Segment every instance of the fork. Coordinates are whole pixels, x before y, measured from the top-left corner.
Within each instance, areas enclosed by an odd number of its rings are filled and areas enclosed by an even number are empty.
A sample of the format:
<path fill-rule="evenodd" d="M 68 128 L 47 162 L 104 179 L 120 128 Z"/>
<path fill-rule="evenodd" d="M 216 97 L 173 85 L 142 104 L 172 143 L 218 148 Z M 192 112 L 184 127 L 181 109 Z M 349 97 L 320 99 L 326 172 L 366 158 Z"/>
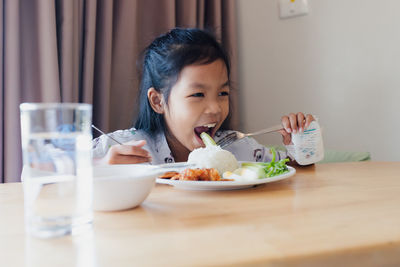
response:
<path fill-rule="evenodd" d="M 262 134 L 279 131 L 280 130 L 284 128 L 281 126 L 283 125 L 280 124 L 264 129 L 251 133 L 247 133 L 247 134 L 240 132 L 235 131 L 227 135 L 221 139 L 215 144 L 219 145 L 222 149 L 237 141 L 246 137 L 259 135 Z"/>
<path fill-rule="evenodd" d="M 92 124 L 91 127 L 96 130 L 102 134 L 106 136 L 112 140 L 120 145 L 124 145 L 122 143 L 118 141 L 110 135 L 104 132 Z"/>

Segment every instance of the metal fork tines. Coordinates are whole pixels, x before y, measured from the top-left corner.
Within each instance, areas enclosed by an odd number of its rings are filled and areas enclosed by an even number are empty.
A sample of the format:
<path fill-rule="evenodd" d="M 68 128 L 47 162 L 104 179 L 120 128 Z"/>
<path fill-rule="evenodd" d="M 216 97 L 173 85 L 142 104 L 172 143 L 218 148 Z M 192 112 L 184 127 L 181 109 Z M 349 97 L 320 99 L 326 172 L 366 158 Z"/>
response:
<path fill-rule="evenodd" d="M 278 131 L 284 128 L 280 124 L 264 129 L 251 133 L 247 133 L 247 134 L 235 131 L 227 135 L 218 141 L 217 144 L 218 145 L 222 148 L 226 147 L 235 142 L 246 137 L 259 135 L 262 134 Z"/>

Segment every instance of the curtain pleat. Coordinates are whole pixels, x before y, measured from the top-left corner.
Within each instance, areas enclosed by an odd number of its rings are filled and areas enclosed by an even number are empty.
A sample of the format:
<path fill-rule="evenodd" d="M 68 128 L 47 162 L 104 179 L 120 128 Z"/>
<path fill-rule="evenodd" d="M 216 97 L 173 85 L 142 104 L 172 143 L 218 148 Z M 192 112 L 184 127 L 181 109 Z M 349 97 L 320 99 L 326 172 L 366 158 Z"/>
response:
<path fill-rule="evenodd" d="M 113 62 L 112 59 L 113 35 L 113 12 L 114 2 L 112 1 L 105 0 L 101 1 L 98 1 L 97 6 L 96 32 L 96 39 L 94 73 L 94 80 L 93 89 L 95 93 L 93 95 L 93 123 L 99 127 L 107 131 L 110 127 L 110 101 L 109 101 L 111 94 L 110 90 L 111 86 L 111 71 Z"/>
<path fill-rule="evenodd" d="M 124 1 L 120 2 L 115 2 L 114 6 L 113 35 L 113 48 L 112 53 L 113 67 L 111 70 L 111 77 L 110 96 L 109 100 L 112 111 L 108 121 L 109 129 L 121 129 L 132 125 L 132 121 L 136 104 L 137 88 L 138 84 L 137 75 L 137 69 L 136 65 L 137 55 L 141 52 L 138 43 L 138 30 L 143 26 L 137 23 L 139 14 L 139 9 L 137 1 Z M 125 124 L 125 127 L 120 126 Z"/>
<path fill-rule="evenodd" d="M 203 26 L 204 25 L 200 25 L 198 17 L 198 3 L 204 1 L 191 0 L 187 1 L 183 0 L 177 0 L 176 3 L 176 8 L 175 25 L 181 27 L 185 27 L 189 28 L 196 27 L 202 28 Z"/>
<path fill-rule="evenodd" d="M 230 96 L 232 105 L 231 106 L 231 116 L 230 120 L 229 125 L 231 129 L 239 129 L 240 123 L 239 110 L 240 110 L 238 98 L 238 59 L 237 55 L 238 47 L 237 35 L 236 26 L 236 1 L 226 0 L 221 2 L 221 42 L 229 54 L 231 62 L 231 72 L 232 88 L 233 92 Z"/>
<path fill-rule="evenodd" d="M 2 157 L 3 163 L 3 181 L 8 182 L 12 181 L 19 177 L 20 168 L 12 163 L 21 157 L 21 144 L 20 139 L 16 138 L 20 129 L 18 116 L 19 112 L 18 108 L 18 104 L 21 98 L 21 68 L 20 70 L 21 58 L 20 48 L 21 42 L 19 31 L 21 25 L 19 19 L 20 1 L 6 1 L 4 4 L 4 29 L 3 36 L 4 40 L 3 61 L 3 72 L 4 74 L 2 83 L 3 87 L 3 130 L 2 134 L 3 142 L 3 153 Z"/>
<path fill-rule="evenodd" d="M 3 77 L 4 69 L 4 31 L 4 23 L 3 25 L 4 17 L 4 2 L 0 0 L 0 12 L 1 16 L 0 23 L 0 58 L 3 62 L 0 66 L 0 84 L 2 87 L 2 92 L 0 95 L 0 101 L 1 105 L 0 112 L 0 119 L 3 120 L 4 116 L 3 108 L 4 98 L 3 100 L 4 85 L 3 80 L 4 82 L 4 75 Z M 0 183 L 3 183 L 5 179 L 3 170 L 4 170 L 3 164 L 4 160 L 4 127 L 4 123 L 0 123 L 0 135 L 1 133 L 0 140 Z"/>
<path fill-rule="evenodd" d="M 34 32 L 38 34 L 27 39 L 23 33 L 22 36 L 24 40 L 22 41 L 23 49 L 29 49 L 30 41 L 35 42 L 34 50 L 33 48 L 30 53 L 24 56 L 24 62 L 22 66 L 29 69 L 36 68 L 37 74 L 34 70 L 32 75 L 37 75 L 39 79 L 36 84 L 28 85 L 23 88 L 24 93 L 27 90 L 41 91 L 40 97 L 41 98 L 35 101 L 48 102 L 58 102 L 62 100 L 62 93 L 60 90 L 59 61 L 57 55 L 58 51 L 57 42 L 57 33 L 55 7 L 54 1 L 48 0 L 43 1 L 41 0 L 31 1 L 32 9 L 24 9 L 29 1 L 30 0 L 24 0 L 22 5 L 24 12 L 18 16 L 24 24 L 23 29 L 26 31 L 32 30 L 30 25 L 35 25 Z M 29 98 L 23 101 L 30 101 Z"/>
<path fill-rule="evenodd" d="M 79 101 L 86 103 L 93 103 L 94 74 L 95 56 L 96 30 L 97 6 L 97 0 L 88 0 L 84 2 L 83 22 L 82 33 L 83 42 L 82 51 L 81 73 L 79 87 L 80 89 L 81 87 Z"/>
<path fill-rule="evenodd" d="M 57 1 L 57 14 L 58 26 L 57 30 L 58 36 L 58 46 L 59 70 L 60 76 L 61 98 L 62 102 L 78 102 L 79 98 L 79 77 L 81 73 L 81 66 L 80 62 L 82 58 L 81 55 L 82 39 L 82 13 L 83 9 L 82 2 L 74 1 L 61 1 Z"/>
<path fill-rule="evenodd" d="M 22 166 L 20 137 L 19 104 L 23 102 L 84 102 L 93 104 L 93 123 L 104 130 L 110 131 L 132 127 L 137 111 L 137 99 L 139 79 L 138 70 L 140 55 L 144 48 L 157 36 L 175 27 L 195 27 L 213 30 L 230 53 L 232 64 L 232 80 L 237 82 L 236 59 L 235 0 L 37 0 L 0 0 L 0 32 L 2 40 L 0 78 L 2 87 L 0 117 L 3 121 L 0 125 L 0 145 L 2 153 L 0 157 L 1 182 L 19 181 Z M 237 126 L 238 120 L 234 108 L 232 127 Z M 236 108 L 235 93 L 231 95 Z"/>

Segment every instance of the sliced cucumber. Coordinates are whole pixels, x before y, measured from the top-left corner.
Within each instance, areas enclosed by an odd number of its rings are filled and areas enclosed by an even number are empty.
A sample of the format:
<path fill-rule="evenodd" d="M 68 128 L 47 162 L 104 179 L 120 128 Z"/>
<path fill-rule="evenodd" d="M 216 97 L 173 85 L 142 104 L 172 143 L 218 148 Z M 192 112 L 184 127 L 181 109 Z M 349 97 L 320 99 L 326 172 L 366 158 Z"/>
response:
<path fill-rule="evenodd" d="M 202 132 L 200 135 L 201 138 L 206 147 L 215 146 L 216 146 L 216 144 L 212 137 L 208 134 L 206 132 Z"/>

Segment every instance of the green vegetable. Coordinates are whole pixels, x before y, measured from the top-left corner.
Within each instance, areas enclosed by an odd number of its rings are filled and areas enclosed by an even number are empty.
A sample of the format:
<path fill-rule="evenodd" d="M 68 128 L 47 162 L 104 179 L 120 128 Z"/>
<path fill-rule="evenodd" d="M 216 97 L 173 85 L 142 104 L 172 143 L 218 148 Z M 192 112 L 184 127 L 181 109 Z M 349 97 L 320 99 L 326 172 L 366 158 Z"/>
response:
<path fill-rule="evenodd" d="M 252 166 L 254 165 L 246 166 L 244 167 L 242 164 L 242 169 L 247 169 L 253 171 L 255 173 L 256 173 L 258 179 L 263 178 L 265 178 L 266 173 L 263 166 L 258 165 Z"/>
<path fill-rule="evenodd" d="M 206 132 L 202 132 L 200 135 L 201 138 L 206 147 L 215 146 L 216 146 L 216 144 L 212 137 L 208 134 Z"/>
<path fill-rule="evenodd" d="M 241 168 L 250 170 L 258 174 L 258 178 L 262 179 L 263 178 L 267 178 L 279 175 L 285 173 L 290 171 L 285 164 L 290 160 L 288 159 L 283 159 L 277 162 L 276 161 L 276 150 L 273 148 L 271 148 L 272 158 L 271 162 L 261 162 L 253 163 L 247 162 L 242 164 Z M 212 137 L 205 132 L 202 132 L 200 135 L 201 138 L 206 147 L 216 146 L 216 144 Z"/>
<path fill-rule="evenodd" d="M 259 173 L 261 168 L 265 174 L 259 178 L 266 178 L 276 176 L 290 171 L 288 170 L 286 163 L 290 160 L 288 159 L 283 159 L 277 162 L 275 161 L 276 159 L 276 152 L 274 148 L 271 148 L 272 158 L 271 162 L 263 163 L 265 162 L 249 163 L 244 163 L 242 164 L 242 168 L 251 168 L 253 171 L 256 167 L 257 168 Z"/>

